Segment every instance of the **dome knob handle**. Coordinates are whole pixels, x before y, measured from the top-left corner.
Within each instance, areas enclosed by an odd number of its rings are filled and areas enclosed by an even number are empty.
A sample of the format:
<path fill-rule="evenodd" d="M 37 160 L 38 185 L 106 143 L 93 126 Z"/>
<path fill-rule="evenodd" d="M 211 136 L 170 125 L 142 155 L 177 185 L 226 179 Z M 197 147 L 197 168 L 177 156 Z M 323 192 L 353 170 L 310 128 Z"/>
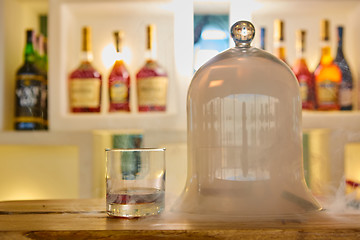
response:
<path fill-rule="evenodd" d="M 232 37 L 234 41 L 236 46 L 241 47 L 250 47 L 250 45 L 255 35 L 255 28 L 251 22 L 247 21 L 239 21 L 232 25 L 231 30 L 231 37 Z"/>

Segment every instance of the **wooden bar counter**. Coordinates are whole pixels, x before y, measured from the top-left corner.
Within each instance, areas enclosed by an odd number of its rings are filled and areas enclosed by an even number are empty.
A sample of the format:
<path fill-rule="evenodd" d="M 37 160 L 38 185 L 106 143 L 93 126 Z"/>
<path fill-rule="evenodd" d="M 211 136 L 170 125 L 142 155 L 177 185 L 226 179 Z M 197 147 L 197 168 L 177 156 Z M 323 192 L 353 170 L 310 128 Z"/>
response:
<path fill-rule="evenodd" d="M 107 216 L 105 209 L 105 199 L 78 199 L 72 200 L 16 201 L 0 202 L 0 239 L 128 239 L 261 239 L 322 239 L 326 240 L 333 239 L 360 239 L 360 214 L 331 214 L 324 211 L 307 215 L 287 217 L 251 218 L 231 217 L 224 218 L 204 217 L 182 214 L 175 214 L 168 211 L 161 215 L 135 219 L 112 218 Z"/>

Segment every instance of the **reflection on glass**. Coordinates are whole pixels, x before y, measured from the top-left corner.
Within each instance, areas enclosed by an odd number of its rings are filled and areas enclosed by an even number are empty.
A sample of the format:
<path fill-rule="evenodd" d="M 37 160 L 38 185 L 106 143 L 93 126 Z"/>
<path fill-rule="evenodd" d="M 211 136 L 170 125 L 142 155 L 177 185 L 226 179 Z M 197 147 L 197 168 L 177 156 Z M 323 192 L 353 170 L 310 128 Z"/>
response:
<path fill-rule="evenodd" d="M 266 158 L 259 153 L 264 151 L 249 151 L 248 148 L 257 148 L 263 149 L 268 147 L 271 134 L 274 134 L 275 129 L 275 114 L 277 106 L 279 103 L 278 99 L 271 96 L 252 94 L 234 94 L 226 97 L 213 99 L 203 106 L 204 117 L 205 123 L 201 134 L 205 136 L 212 131 L 213 136 L 207 136 L 213 140 L 213 148 L 206 148 L 201 151 L 205 154 L 206 150 L 210 152 L 211 163 L 214 162 L 216 171 L 214 177 L 218 179 L 240 181 L 249 181 L 269 178 L 268 164 Z M 219 157 L 223 161 L 216 162 Z M 262 167 L 259 170 L 258 165 Z"/>
<path fill-rule="evenodd" d="M 229 23 L 229 15 L 218 15 L 196 14 L 194 17 L 194 70 L 196 70 L 202 65 L 210 59 L 215 56 L 229 47 L 229 33 L 228 29 Z"/>

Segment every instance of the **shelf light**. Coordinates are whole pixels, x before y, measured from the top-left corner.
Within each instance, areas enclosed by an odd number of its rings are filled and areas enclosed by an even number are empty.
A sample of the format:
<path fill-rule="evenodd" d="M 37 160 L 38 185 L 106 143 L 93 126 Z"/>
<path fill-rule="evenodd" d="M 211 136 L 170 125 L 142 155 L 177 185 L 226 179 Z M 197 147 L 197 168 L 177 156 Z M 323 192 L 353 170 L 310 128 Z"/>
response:
<path fill-rule="evenodd" d="M 108 69 L 111 68 L 116 60 L 121 60 L 121 59 L 127 64 L 131 63 L 132 55 L 129 47 L 125 46 L 123 47 L 122 52 L 121 54 L 117 53 L 115 48 L 113 44 L 111 43 L 110 43 L 103 48 L 101 56 L 102 56 L 102 62 L 104 66 Z"/>

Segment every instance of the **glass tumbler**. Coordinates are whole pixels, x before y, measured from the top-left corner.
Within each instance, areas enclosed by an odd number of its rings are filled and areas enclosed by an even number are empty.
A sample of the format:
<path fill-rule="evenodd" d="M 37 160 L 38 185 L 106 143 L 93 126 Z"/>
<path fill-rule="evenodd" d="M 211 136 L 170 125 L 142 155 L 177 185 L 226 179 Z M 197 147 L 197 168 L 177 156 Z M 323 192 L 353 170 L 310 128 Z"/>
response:
<path fill-rule="evenodd" d="M 106 209 L 109 216 L 129 218 L 134 218 L 159 214 L 163 211 L 165 203 L 165 148 L 136 148 L 134 149 L 106 149 Z"/>

